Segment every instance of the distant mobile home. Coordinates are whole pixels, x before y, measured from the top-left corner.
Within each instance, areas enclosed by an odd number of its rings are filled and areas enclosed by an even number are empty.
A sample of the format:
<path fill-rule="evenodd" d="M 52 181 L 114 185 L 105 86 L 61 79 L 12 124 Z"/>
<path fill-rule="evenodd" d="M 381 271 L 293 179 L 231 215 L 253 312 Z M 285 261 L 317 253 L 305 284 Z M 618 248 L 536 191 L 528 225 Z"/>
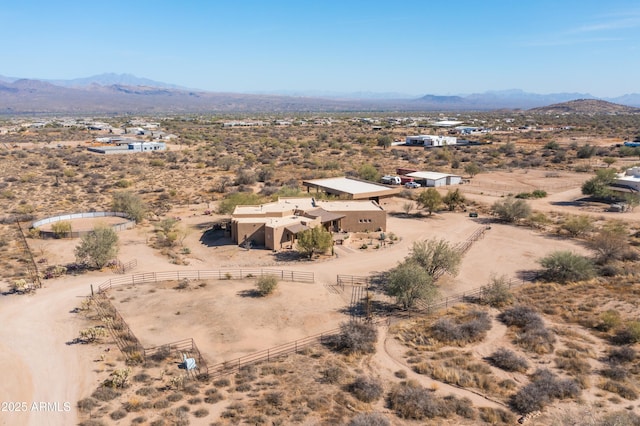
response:
<path fill-rule="evenodd" d="M 405 145 L 412 146 L 437 147 L 448 146 L 456 145 L 457 141 L 456 137 L 449 136 L 429 135 L 419 135 L 415 136 L 407 136 L 405 141 Z"/>

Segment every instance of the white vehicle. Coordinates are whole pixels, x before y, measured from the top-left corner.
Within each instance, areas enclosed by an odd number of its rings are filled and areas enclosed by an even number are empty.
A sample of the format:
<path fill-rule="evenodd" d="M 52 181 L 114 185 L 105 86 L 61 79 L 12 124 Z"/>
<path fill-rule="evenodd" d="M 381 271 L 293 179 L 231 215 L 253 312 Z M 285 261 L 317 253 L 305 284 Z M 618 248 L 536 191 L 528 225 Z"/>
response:
<path fill-rule="evenodd" d="M 418 183 L 414 182 L 407 182 L 405 185 L 406 188 L 418 188 L 422 186 Z"/>
<path fill-rule="evenodd" d="M 394 185 L 399 185 L 401 184 L 401 180 L 399 176 L 388 176 L 390 175 L 382 177 L 381 181 L 383 184 Z"/>

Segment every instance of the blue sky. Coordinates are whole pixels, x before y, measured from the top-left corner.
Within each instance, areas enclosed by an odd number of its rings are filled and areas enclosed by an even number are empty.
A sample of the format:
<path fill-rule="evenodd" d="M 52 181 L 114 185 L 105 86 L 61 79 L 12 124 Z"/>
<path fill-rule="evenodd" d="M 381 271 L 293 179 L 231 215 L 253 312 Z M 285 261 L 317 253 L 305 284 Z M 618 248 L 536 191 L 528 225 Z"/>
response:
<path fill-rule="evenodd" d="M 44 79 L 70 79 L 109 72 L 126 73 L 183 86 L 215 91 L 256 93 L 274 91 L 389 92 L 448 95 L 518 88 L 534 93 L 579 92 L 607 98 L 640 91 L 640 3 L 636 0 L 541 0 L 381 1 L 341 0 L 290 1 L 208 0 L 50 1 L 23 0 L 6 2 L 0 9 L 0 37 L 1 43 L 0 75 Z"/>

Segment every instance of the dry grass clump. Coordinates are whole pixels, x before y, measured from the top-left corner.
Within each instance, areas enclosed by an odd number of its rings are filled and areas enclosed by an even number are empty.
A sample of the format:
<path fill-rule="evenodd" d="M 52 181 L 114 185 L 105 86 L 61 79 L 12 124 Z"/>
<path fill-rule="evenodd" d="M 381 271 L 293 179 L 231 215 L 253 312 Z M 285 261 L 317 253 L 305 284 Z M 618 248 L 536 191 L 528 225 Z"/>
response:
<path fill-rule="evenodd" d="M 494 395 L 503 395 L 506 389 L 500 385 L 489 367 L 485 363 L 477 361 L 470 352 L 463 352 L 451 350 L 434 353 L 430 359 L 415 363 L 412 368 L 417 373 L 426 375 L 436 380 L 446 383 L 466 388 L 475 388 Z"/>
<path fill-rule="evenodd" d="M 383 415 L 379 413 L 374 412 L 370 413 L 360 413 L 350 420 L 347 426 L 391 426 L 391 422 Z"/>
<path fill-rule="evenodd" d="M 506 410 L 501 409 L 497 409 L 489 407 L 481 407 L 478 409 L 479 413 L 479 417 L 483 422 L 494 425 L 512 425 L 516 423 L 516 417 L 510 412 Z"/>
<path fill-rule="evenodd" d="M 638 399 L 638 394 L 635 388 L 628 384 L 622 383 L 616 379 L 612 380 L 608 380 L 602 381 L 599 385 L 600 388 L 609 392 L 619 395 L 619 396 L 628 400 L 634 400 Z"/>
<path fill-rule="evenodd" d="M 563 370 L 574 376 L 578 376 L 588 374 L 592 371 L 590 365 L 578 351 L 570 349 L 556 351 L 555 363 L 558 368 Z"/>

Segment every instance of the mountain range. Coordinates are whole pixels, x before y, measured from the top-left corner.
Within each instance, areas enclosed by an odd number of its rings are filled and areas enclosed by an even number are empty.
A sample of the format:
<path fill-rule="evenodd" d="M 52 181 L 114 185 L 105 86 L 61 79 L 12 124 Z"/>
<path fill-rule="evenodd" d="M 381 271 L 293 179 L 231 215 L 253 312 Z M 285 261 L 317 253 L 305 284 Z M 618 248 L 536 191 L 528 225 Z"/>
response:
<path fill-rule="evenodd" d="M 567 93 L 537 94 L 516 90 L 494 91 L 454 96 L 427 95 L 420 97 L 390 93 L 346 93 L 314 92 L 311 96 L 302 92 L 291 92 L 263 94 L 225 93 L 192 89 L 125 74 L 108 73 L 85 78 L 66 80 L 39 80 L 0 76 L 0 114 L 8 115 L 23 114 L 74 114 L 87 113 L 130 114 L 223 113 L 248 112 L 344 112 L 441 111 L 484 111 L 502 109 L 531 109 L 581 99 L 599 100 L 632 107 L 640 107 L 640 94 L 628 94 L 620 97 L 599 99 L 587 93 Z"/>

